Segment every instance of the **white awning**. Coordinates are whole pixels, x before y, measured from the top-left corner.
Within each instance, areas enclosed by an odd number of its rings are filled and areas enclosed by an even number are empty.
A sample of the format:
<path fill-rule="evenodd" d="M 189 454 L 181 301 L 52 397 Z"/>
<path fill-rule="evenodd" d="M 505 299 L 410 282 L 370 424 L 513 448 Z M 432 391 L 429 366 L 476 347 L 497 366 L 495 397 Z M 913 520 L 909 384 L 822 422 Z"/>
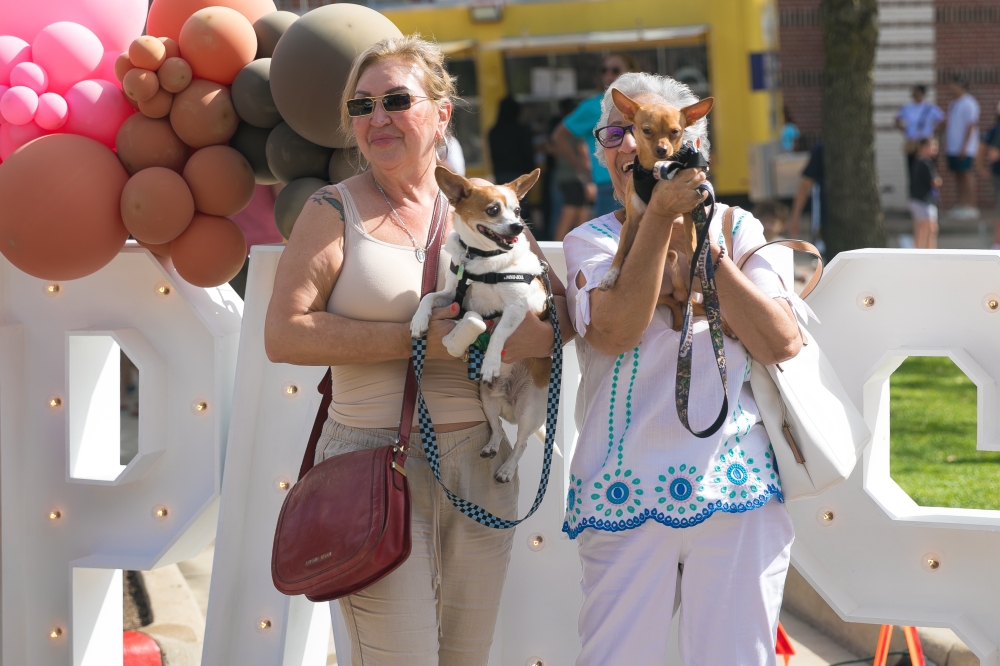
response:
<path fill-rule="evenodd" d="M 465 39 L 461 40 L 437 42 L 437 46 L 442 53 L 447 56 L 464 52 L 473 49 L 477 43 L 477 39 Z"/>
<path fill-rule="evenodd" d="M 527 50 L 562 49 L 576 47 L 583 50 L 599 48 L 616 44 L 630 44 L 648 42 L 663 42 L 701 37 L 708 32 L 708 25 L 695 25 L 691 26 L 651 28 L 548 35 L 526 35 L 514 37 L 505 37 L 495 41 L 485 43 L 481 45 L 481 50 L 501 50 L 506 51 Z"/>

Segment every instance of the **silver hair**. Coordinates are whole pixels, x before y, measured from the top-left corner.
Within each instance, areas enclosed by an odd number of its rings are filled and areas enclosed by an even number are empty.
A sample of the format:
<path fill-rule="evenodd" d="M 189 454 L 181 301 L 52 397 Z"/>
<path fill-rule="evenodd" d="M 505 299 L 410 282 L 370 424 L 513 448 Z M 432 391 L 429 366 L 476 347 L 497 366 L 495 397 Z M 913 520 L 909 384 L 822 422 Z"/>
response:
<path fill-rule="evenodd" d="M 683 108 L 700 101 L 687 85 L 669 77 L 640 72 L 631 72 L 620 75 L 606 91 L 601 102 L 601 116 L 596 128 L 608 125 L 609 116 L 614 106 L 611 93 L 611 89 L 617 89 L 632 98 L 645 94 L 652 94 L 662 99 L 666 103 L 677 108 Z M 684 140 L 695 142 L 700 138 L 700 150 L 707 160 L 710 152 L 710 144 L 707 137 L 708 123 L 706 116 L 684 130 Z M 602 166 L 607 166 L 603 149 L 598 142 L 595 151 L 595 157 Z"/>

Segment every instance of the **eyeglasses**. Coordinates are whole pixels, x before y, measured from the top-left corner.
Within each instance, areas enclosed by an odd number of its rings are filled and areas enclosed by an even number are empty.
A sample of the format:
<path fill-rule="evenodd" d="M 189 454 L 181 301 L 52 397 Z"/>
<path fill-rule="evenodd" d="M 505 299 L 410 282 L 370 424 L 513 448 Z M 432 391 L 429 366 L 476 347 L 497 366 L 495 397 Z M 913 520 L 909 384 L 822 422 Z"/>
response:
<path fill-rule="evenodd" d="M 632 134 L 634 130 L 634 125 L 621 126 L 609 125 L 594 130 L 594 135 L 597 141 L 602 147 L 609 148 L 619 146 L 623 141 L 626 134 Z"/>
<path fill-rule="evenodd" d="M 364 97 L 351 99 L 346 102 L 349 117 L 358 117 L 370 115 L 374 112 L 376 102 L 380 99 L 384 110 L 388 113 L 398 113 L 410 109 L 414 100 L 431 99 L 427 97 L 416 96 L 406 92 L 386 94 L 380 97 Z"/>
<path fill-rule="evenodd" d="M 616 75 L 616 76 L 621 74 L 623 70 L 618 67 L 614 67 L 602 66 L 601 70 L 600 70 L 602 74 L 610 73 Z"/>

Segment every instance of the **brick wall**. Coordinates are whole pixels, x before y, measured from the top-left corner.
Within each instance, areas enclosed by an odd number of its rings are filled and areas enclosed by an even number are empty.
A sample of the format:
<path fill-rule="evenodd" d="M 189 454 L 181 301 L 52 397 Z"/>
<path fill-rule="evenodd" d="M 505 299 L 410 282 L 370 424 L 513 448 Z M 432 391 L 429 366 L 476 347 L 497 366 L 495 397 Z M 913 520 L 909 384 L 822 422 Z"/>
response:
<path fill-rule="evenodd" d="M 947 82 L 957 73 L 966 76 L 971 82 L 970 92 L 980 104 L 980 129 L 985 130 L 995 122 L 997 104 L 1000 99 L 1000 4 L 995 0 L 935 0 L 937 98 L 943 110 L 955 97 Z M 978 203 L 981 208 L 993 208 L 992 185 L 987 178 L 978 177 Z M 945 210 L 954 204 L 955 193 L 953 180 L 950 174 L 944 174 L 945 184 L 942 190 L 942 203 Z"/>
<path fill-rule="evenodd" d="M 822 35 L 819 13 L 821 0 L 777 0 L 779 16 L 779 37 L 781 49 L 781 80 L 785 105 L 802 134 L 806 149 L 820 139 L 822 130 L 821 109 L 823 58 Z"/>

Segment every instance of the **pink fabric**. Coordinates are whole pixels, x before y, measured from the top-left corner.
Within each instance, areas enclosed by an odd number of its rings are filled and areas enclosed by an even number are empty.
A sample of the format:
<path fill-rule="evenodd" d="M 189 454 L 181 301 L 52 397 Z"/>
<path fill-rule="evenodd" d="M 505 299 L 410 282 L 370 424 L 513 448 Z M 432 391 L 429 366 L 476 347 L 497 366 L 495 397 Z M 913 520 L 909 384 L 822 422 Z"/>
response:
<path fill-rule="evenodd" d="M 273 213 L 275 198 L 272 188 L 268 185 L 256 185 L 254 196 L 250 204 L 242 211 L 230 217 L 243 232 L 246 239 L 248 250 L 252 245 L 276 243 L 281 243 L 283 239 L 276 226 Z"/>

